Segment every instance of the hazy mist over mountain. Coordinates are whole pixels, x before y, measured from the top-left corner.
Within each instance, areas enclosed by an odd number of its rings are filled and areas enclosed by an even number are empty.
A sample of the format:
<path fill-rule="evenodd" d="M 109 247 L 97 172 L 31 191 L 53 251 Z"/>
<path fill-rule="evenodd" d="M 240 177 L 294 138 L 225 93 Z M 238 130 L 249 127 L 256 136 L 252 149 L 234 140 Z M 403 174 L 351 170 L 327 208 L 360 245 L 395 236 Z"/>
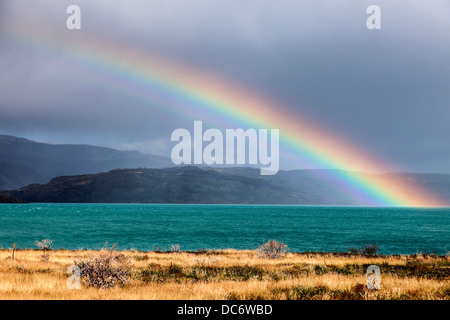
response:
<path fill-rule="evenodd" d="M 146 155 L 136 151 L 120 151 L 108 148 L 85 145 L 68 145 L 66 144 L 56 145 L 35 142 L 26 139 L 2 135 L 0 138 L 0 189 L 2 190 L 19 188 L 32 183 L 46 183 L 51 179 L 58 176 L 85 174 L 103 172 L 119 168 L 136 168 L 140 167 L 157 168 L 172 166 L 170 159 L 158 156 Z"/>

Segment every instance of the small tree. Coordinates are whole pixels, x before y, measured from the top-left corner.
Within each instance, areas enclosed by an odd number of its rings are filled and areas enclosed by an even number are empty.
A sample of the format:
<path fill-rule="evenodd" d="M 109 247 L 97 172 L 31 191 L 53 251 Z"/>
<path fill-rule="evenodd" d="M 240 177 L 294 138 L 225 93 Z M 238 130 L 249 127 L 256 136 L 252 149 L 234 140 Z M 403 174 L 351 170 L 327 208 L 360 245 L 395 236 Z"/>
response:
<path fill-rule="evenodd" d="M 47 262 L 48 261 L 50 256 L 49 257 L 48 251 L 52 250 L 53 241 L 55 241 L 52 239 L 44 239 L 41 241 L 35 241 L 35 245 L 44 252 L 42 256 L 41 256 L 43 261 Z"/>
<path fill-rule="evenodd" d="M 276 240 L 269 240 L 269 241 L 259 246 L 257 250 L 258 252 L 258 257 L 263 258 L 275 259 L 279 259 L 284 258 L 289 250 L 288 246 L 285 244 Z"/>

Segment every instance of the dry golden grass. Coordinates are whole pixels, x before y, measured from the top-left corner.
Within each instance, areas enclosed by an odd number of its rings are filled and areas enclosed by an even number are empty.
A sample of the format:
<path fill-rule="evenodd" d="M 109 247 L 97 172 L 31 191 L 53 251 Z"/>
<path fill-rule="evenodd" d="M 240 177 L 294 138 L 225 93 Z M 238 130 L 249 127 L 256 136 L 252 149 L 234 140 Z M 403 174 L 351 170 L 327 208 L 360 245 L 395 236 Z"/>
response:
<path fill-rule="evenodd" d="M 214 252 L 186 253 L 166 253 L 121 251 L 131 263 L 131 274 L 130 283 L 122 287 L 99 289 L 83 285 L 81 289 L 68 289 L 66 267 L 73 265 L 74 261 L 86 260 L 99 251 L 80 251 L 58 250 L 50 251 L 50 261 L 42 261 L 42 250 L 16 250 L 14 261 L 11 261 L 11 250 L 0 250 L 0 299 L 171 299 L 351 299 L 450 299 L 450 262 L 448 257 L 431 257 L 427 258 L 407 256 L 363 257 L 346 255 L 310 253 L 289 253 L 284 259 L 272 260 L 259 258 L 256 251 L 225 250 Z M 366 286 L 365 270 L 371 263 L 381 267 L 381 290 L 369 290 Z"/>

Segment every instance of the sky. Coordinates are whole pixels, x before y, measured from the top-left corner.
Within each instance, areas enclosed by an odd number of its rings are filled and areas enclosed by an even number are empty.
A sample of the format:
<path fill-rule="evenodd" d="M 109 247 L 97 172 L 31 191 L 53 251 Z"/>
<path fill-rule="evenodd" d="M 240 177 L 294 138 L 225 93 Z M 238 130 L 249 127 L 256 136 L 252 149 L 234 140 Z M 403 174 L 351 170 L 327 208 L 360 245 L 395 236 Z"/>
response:
<path fill-rule="evenodd" d="M 315 125 L 339 136 L 353 146 L 365 150 L 397 171 L 450 173 L 450 2 L 446 0 L 417 1 L 273 0 L 126 0 L 80 0 L 62 1 L 40 0 L 0 0 L 0 134 L 9 134 L 43 142 L 89 144 L 168 156 L 173 146 L 169 136 L 177 128 L 192 128 L 195 117 L 188 112 L 179 115 L 169 108 L 138 99 L 111 86 L 107 75 L 97 75 L 78 67 L 70 53 L 63 51 L 50 51 L 39 43 L 40 35 L 62 45 L 83 39 L 114 48 L 122 48 L 123 60 L 133 59 L 133 53 L 158 57 L 214 77 L 276 102 L 280 107 Z M 282 169 L 302 169 L 310 168 L 287 149 L 282 151 L 280 162 Z M 366 26 L 367 6 L 377 4 L 381 10 L 381 30 L 369 30 Z M 81 30 L 66 29 L 67 6 L 77 4 L 81 10 Z M 225 131 L 220 120 L 208 119 L 210 125 Z"/>

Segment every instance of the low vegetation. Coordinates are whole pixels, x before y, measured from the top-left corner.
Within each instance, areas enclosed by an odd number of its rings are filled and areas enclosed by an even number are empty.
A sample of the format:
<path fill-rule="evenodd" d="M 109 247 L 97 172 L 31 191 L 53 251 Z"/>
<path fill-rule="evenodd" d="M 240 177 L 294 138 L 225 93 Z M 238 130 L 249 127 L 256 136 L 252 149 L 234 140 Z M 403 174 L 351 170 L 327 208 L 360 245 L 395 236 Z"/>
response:
<path fill-rule="evenodd" d="M 14 261 L 10 260 L 12 250 L 0 250 L 0 299 L 237 299 L 241 300 L 266 299 L 311 300 L 379 300 L 392 299 L 399 300 L 450 299 L 450 257 L 433 254 L 400 255 L 390 256 L 343 253 L 321 253 L 313 252 L 297 253 L 284 251 L 281 257 L 274 259 L 260 259 L 261 250 L 202 250 L 191 252 L 177 250 L 141 252 L 135 249 L 128 251 L 118 251 L 113 247 L 98 250 L 52 250 L 51 259 L 43 262 L 41 250 L 16 250 Z M 381 288 L 377 290 L 367 288 L 366 270 L 372 264 L 381 268 Z M 81 289 L 68 289 L 67 281 L 71 275 L 67 273 L 67 268 L 73 265 L 80 267 Z"/>
<path fill-rule="evenodd" d="M 79 268 L 80 272 L 81 280 L 85 285 L 97 288 L 105 289 L 113 287 L 121 287 L 129 283 L 129 281 L 131 266 L 127 257 L 123 253 L 117 252 L 115 245 L 109 248 L 105 245 L 99 253 L 92 254 L 89 259 L 80 261 L 75 260 L 74 265 Z"/>
<path fill-rule="evenodd" d="M 373 245 L 367 245 L 360 248 L 352 248 L 348 249 L 348 252 L 355 255 L 372 256 L 376 256 L 378 252 L 379 246 L 375 244 L 371 244 Z"/>
<path fill-rule="evenodd" d="M 258 256 L 261 258 L 277 259 L 281 259 L 284 258 L 289 250 L 287 245 L 283 243 L 276 240 L 269 240 L 269 241 L 259 246 L 257 250 L 258 252 Z"/>
<path fill-rule="evenodd" d="M 53 249 L 53 240 L 51 239 L 44 239 L 41 241 L 35 241 L 35 246 L 42 250 L 43 252 L 43 253 L 41 257 L 44 262 L 46 262 L 49 260 L 50 256 L 47 252 Z"/>

